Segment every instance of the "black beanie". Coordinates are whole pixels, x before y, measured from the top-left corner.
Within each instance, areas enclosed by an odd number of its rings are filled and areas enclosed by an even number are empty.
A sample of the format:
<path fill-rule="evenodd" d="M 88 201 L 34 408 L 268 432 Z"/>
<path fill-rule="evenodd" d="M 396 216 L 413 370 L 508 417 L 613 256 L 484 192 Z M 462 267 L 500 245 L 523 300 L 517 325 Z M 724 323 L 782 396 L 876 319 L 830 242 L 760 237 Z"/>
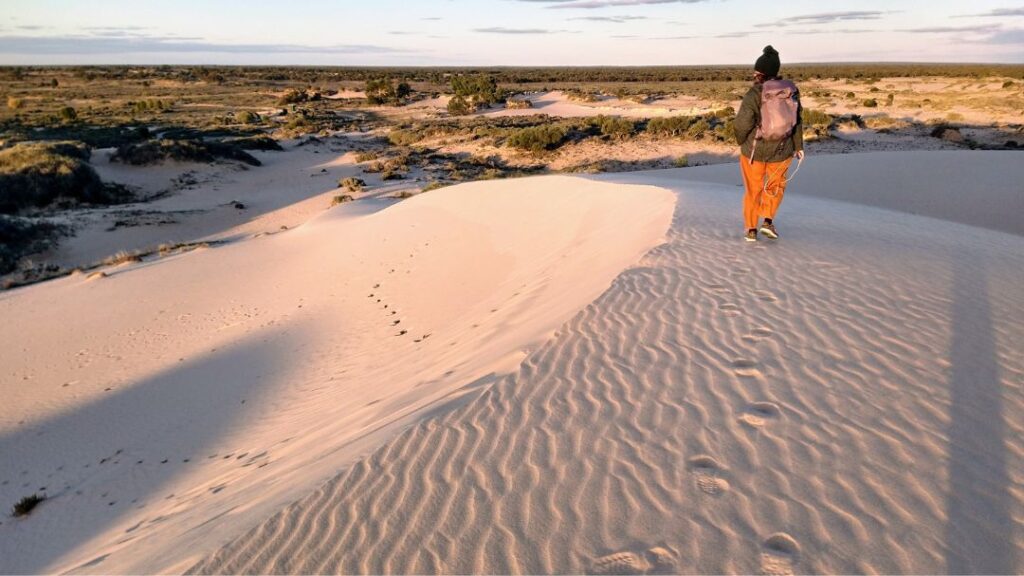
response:
<path fill-rule="evenodd" d="M 770 45 L 763 48 L 763 54 L 755 61 L 754 70 L 760 72 L 770 79 L 778 76 L 781 65 L 778 52 Z"/>

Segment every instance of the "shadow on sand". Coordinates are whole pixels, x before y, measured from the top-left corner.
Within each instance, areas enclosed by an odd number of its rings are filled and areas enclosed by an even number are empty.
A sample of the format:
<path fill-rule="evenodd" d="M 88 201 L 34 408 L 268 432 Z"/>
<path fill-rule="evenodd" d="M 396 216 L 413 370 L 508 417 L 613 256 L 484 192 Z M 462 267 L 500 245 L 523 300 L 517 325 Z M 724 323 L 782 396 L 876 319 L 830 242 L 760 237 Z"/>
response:
<path fill-rule="evenodd" d="M 952 332 L 950 353 L 951 367 L 950 375 L 951 401 L 949 431 L 949 494 L 947 504 L 946 551 L 946 572 L 950 574 L 1016 574 L 1014 527 L 1011 513 L 1013 503 L 1006 463 L 1004 416 L 1002 412 L 1002 388 L 986 278 L 986 263 L 983 256 L 962 249 L 954 253 L 951 318 Z"/>

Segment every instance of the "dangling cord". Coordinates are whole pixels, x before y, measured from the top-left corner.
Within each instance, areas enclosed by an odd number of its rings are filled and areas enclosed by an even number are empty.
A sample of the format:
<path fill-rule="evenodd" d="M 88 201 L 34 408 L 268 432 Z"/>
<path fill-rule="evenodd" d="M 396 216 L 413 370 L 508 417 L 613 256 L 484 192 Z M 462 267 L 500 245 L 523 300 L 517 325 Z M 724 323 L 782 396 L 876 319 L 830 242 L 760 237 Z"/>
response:
<path fill-rule="evenodd" d="M 764 186 L 763 184 L 762 194 L 770 197 L 774 197 L 778 195 L 777 191 L 774 193 L 769 193 L 767 189 L 768 183 L 774 179 L 770 177 L 765 179 Z M 802 157 L 798 159 L 798 164 L 796 169 L 789 177 L 784 180 L 783 184 L 790 182 L 795 176 L 799 170 L 802 164 L 803 159 Z M 775 175 L 776 176 L 780 175 L 777 172 Z M 788 171 L 788 166 L 786 168 Z"/>

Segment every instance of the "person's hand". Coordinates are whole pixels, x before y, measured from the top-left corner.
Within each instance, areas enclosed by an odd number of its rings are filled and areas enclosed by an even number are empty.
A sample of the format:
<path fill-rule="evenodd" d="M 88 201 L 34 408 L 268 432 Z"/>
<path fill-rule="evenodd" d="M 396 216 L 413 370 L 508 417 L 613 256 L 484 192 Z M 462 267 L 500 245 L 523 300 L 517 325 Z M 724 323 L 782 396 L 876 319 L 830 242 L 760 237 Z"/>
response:
<path fill-rule="evenodd" d="M 804 151 L 801 149 L 802 150 L 798 150 L 794 153 L 794 157 L 798 159 L 799 160 L 803 160 L 805 155 Z"/>

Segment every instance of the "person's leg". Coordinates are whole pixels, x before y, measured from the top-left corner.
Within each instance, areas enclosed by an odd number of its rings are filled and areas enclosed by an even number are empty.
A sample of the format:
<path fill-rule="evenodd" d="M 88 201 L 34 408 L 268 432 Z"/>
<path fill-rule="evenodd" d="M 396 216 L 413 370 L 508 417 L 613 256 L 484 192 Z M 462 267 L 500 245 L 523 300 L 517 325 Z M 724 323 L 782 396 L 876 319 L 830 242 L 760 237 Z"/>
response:
<path fill-rule="evenodd" d="M 783 161 L 767 164 L 765 170 L 767 179 L 767 183 L 764 187 L 765 191 L 761 199 L 761 203 L 758 215 L 767 219 L 774 220 L 777 211 L 782 201 L 784 195 L 786 184 L 786 176 L 792 159 L 787 159 Z"/>
<path fill-rule="evenodd" d="M 749 159 L 741 155 L 740 160 L 741 170 L 745 187 L 745 193 L 743 203 L 744 222 L 746 230 L 757 229 L 758 219 L 764 186 L 765 169 L 766 165 L 764 162 L 755 162 L 751 163 Z"/>

